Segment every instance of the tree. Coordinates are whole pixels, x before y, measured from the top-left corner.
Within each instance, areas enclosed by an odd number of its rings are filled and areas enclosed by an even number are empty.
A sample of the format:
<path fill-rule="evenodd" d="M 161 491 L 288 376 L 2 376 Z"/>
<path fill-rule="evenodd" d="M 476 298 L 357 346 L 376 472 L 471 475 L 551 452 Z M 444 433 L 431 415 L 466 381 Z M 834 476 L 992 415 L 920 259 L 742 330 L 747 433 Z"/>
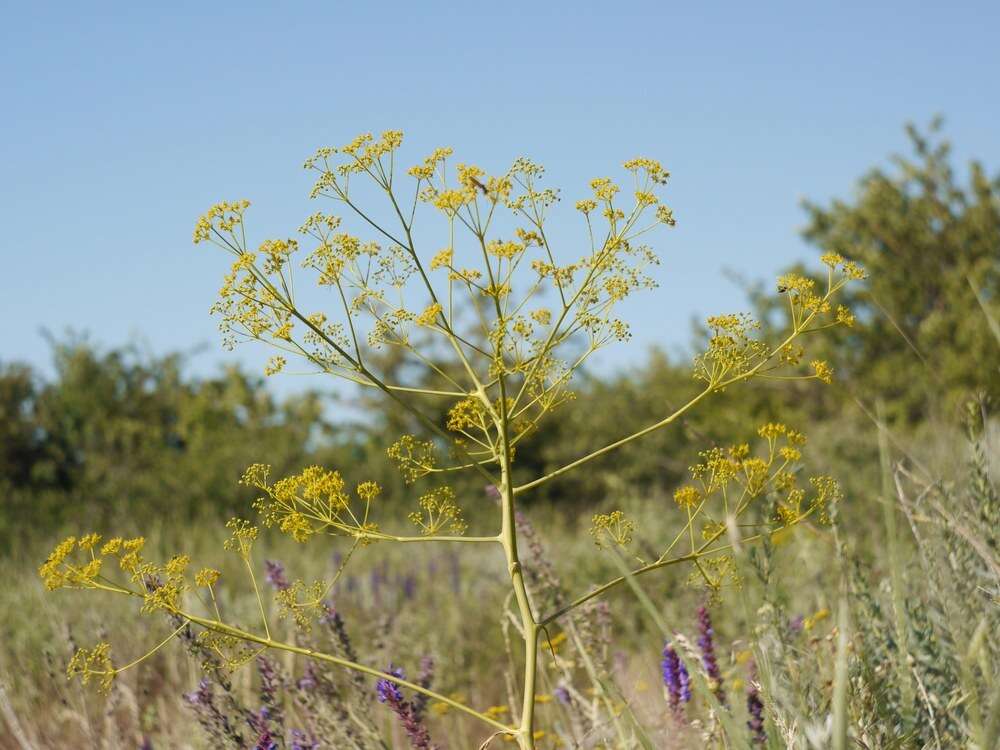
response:
<path fill-rule="evenodd" d="M 342 450 L 342 441 L 332 439 L 351 428 L 345 424 L 336 431 L 324 416 L 322 399 L 314 392 L 279 401 L 265 389 L 263 379 L 232 366 L 215 377 L 197 378 L 186 376 L 184 355 L 149 356 L 133 345 L 102 351 L 82 338 L 51 341 L 56 375 L 48 383 L 24 364 L 11 363 L 0 368 L 0 482 L 6 494 L 0 530 L 32 528 L 42 532 L 62 523 L 106 519 L 125 510 L 134 523 L 169 513 L 172 517 L 217 516 L 242 505 L 247 498 L 232 489 L 247 462 L 274 455 L 286 469 L 321 460 L 318 453 Z"/>
<path fill-rule="evenodd" d="M 977 389 L 1000 398 L 1000 343 L 991 331 L 990 318 L 1000 317 L 1000 173 L 991 177 L 979 161 L 970 162 L 964 181 L 955 170 L 949 142 L 940 137 L 941 120 L 934 120 L 925 135 L 912 125 L 906 128 L 914 154 L 892 157 L 892 169 L 875 168 L 861 179 L 854 200 L 834 200 L 828 205 L 806 202 L 809 221 L 803 235 L 821 252 L 836 252 L 861 262 L 872 274 L 867 288 L 849 290 L 845 299 L 858 318 L 853 330 L 840 330 L 824 343 L 831 359 L 863 396 L 878 395 L 887 402 L 891 415 L 912 424 L 928 416 L 937 407 L 951 409 Z"/>

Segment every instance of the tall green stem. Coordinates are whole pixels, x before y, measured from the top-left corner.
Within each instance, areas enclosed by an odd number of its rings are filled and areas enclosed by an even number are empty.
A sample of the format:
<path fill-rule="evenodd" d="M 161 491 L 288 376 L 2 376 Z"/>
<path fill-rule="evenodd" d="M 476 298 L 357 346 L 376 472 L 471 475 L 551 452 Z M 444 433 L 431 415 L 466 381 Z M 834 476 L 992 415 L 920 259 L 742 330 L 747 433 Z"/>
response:
<path fill-rule="evenodd" d="M 539 626 L 532 611 L 518 554 L 513 489 L 510 476 L 510 454 L 508 446 L 506 424 L 502 428 L 503 457 L 500 492 L 502 509 L 501 541 L 505 554 L 512 587 L 519 612 L 525 650 L 525 661 L 523 683 L 523 702 L 517 739 L 520 750 L 534 750 L 534 716 Z"/>

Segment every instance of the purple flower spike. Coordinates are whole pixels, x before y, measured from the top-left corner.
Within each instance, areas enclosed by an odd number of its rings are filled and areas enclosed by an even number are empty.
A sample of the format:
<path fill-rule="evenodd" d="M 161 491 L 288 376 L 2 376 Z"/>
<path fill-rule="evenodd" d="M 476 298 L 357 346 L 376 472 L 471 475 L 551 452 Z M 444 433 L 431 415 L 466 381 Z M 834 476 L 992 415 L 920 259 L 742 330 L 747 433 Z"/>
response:
<path fill-rule="evenodd" d="M 278 746 L 270 732 L 265 728 L 259 735 L 256 743 L 253 750 L 278 750 Z"/>
<path fill-rule="evenodd" d="M 726 705 L 725 694 L 723 687 L 722 675 L 718 665 L 714 642 L 714 631 L 707 608 L 703 605 L 698 608 L 698 628 L 699 632 L 698 645 L 701 650 L 703 667 L 712 685 L 713 691 L 721 704 Z"/>
<path fill-rule="evenodd" d="M 436 746 L 432 744 L 429 733 L 423 722 L 420 712 L 415 712 L 413 704 L 405 700 L 398 685 L 387 678 L 383 678 L 376 683 L 376 692 L 378 701 L 385 704 L 397 715 L 410 742 L 412 747 L 418 750 L 436 750 Z M 390 665 L 388 669 L 388 673 L 405 680 L 403 671 Z"/>
<path fill-rule="evenodd" d="M 384 678 L 377 681 L 376 686 L 376 694 L 377 700 L 381 703 L 399 703 L 403 701 L 403 696 L 397 684 Z M 387 672 L 401 679 L 405 679 L 405 674 L 401 668 L 396 668 L 390 664 Z"/>
<path fill-rule="evenodd" d="M 354 649 L 344 621 L 342 617 L 336 609 L 332 601 L 328 601 L 323 604 L 323 612 L 320 616 L 319 621 L 329 626 L 335 635 L 344 653 L 349 660 L 358 662 L 358 656 Z"/>
<path fill-rule="evenodd" d="M 314 662 L 310 661 L 306 665 L 304 672 L 297 682 L 297 687 L 300 691 L 308 693 L 315 689 L 319 683 L 317 673 L 317 669 Z"/>
<path fill-rule="evenodd" d="M 764 727 L 763 711 L 764 707 L 758 689 L 755 663 L 750 662 L 750 672 L 747 687 L 747 708 L 750 718 L 746 724 L 751 732 L 751 740 L 755 745 L 765 746 L 767 737 Z"/>
<path fill-rule="evenodd" d="M 680 699 L 682 703 L 689 703 L 691 699 L 690 677 L 686 667 L 682 662 L 679 664 L 678 677 L 678 681 L 680 689 Z"/>
<path fill-rule="evenodd" d="M 690 688 L 690 679 L 687 670 L 672 645 L 668 643 L 663 649 L 663 659 L 661 663 L 663 681 L 666 688 L 668 704 L 676 715 L 680 716 L 681 704 L 689 702 L 691 697 Z"/>

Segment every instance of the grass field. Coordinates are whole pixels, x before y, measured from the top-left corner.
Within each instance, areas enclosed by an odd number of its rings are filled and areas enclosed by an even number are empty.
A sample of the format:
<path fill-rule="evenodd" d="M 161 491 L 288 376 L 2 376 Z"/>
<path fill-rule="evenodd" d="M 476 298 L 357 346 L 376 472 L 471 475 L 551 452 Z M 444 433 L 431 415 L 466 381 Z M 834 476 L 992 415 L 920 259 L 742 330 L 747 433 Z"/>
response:
<path fill-rule="evenodd" d="M 539 747 L 691 747 L 722 742 L 728 747 L 845 747 L 844 740 L 862 747 L 995 748 L 1000 702 L 997 653 L 998 572 L 996 515 L 1000 506 L 988 476 L 995 440 L 969 444 L 953 429 L 903 455 L 888 442 L 887 485 L 844 498 L 833 529 L 808 525 L 785 538 L 737 552 L 733 582 L 710 598 L 689 569 L 664 569 L 634 579 L 655 611 L 647 610 L 627 581 L 578 615 L 555 622 L 543 650 L 539 695 Z M 259 747 L 249 716 L 265 707 L 281 715 L 279 747 L 406 747 L 407 739 L 394 714 L 376 700 L 375 682 L 284 654 L 209 675 L 213 700 L 195 694 L 206 673 L 177 640 L 119 678 L 106 697 L 63 676 L 73 649 L 99 637 L 116 645 L 116 663 L 135 658 L 170 633 L 173 625 L 160 613 L 136 619 L 135 608 L 118 597 L 68 591 L 45 593 L 34 570 L 46 547 L 40 541 L 4 560 L 1 610 L 4 748 L 158 748 Z M 280 616 L 272 594 L 283 578 L 319 579 L 333 574 L 346 547 L 319 543 L 301 545 L 269 533 L 254 552 L 269 617 L 282 638 L 350 653 L 378 669 L 394 664 L 415 676 L 424 657 L 434 660 L 432 687 L 502 719 L 517 711 L 516 679 L 521 657 L 509 646 L 513 628 L 502 557 L 493 551 L 418 544 L 416 550 L 376 544 L 360 550 L 328 599 L 338 613 L 304 634 Z M 594 548 L 586 520 L 547 506 L 520 520 L 532 595 L 543 610 L 584 592 L 588 582 L 612 579 L 619 573 L 614 559 Z M 220 551 L 221 525 L 201 524 L 191 528 L 162 528 L 147 534 L 150 555 L 181 549 L 197 562 L 220 566 L 223 580 L 239 580 L 238 560 Z M 681 528 L 671 499 L 635 496 L 622 505 L 637 522 L 638 550 L 672 536 Z M 440 748 L 475 748 L 487 738 L 481 725 L 432 700 L 426 710 L 429 733 Z M 667 628 L 689 668 L 693 697 L 673 710 L 663 678 L 661 626 Z M 255 623 L 257 603 L 250 588 L 221 585 L 217 603 L 231 622 Z M 717 678 L 705 664 L 696 615 L 703 604 L 713 620 Z M 748 689 L 761 701 L 762 738 L 749 729 Z M 268 571 L 267 561 L 284 563 L 284 572 Z"/>

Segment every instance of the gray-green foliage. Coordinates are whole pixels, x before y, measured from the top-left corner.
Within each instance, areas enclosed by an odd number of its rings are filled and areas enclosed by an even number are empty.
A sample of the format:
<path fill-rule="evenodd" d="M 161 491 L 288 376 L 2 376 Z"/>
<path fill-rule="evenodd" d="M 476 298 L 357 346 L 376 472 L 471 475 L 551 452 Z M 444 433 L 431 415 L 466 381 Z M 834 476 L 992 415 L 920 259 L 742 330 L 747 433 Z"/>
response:
<path fill-rule="evenodd" d="M 895 453 L 890 475 L 892 494 L 881 499 L 900 521 L 897 532 L 898 556 L 888 555 L 885 542 L 879 551 L 850 542 L 843 545 L 832 575 L 846 584 L 850 652 L 846 729 L 856 744 L 872 748 L 966 748 L 979 750 L 996 747 L 1000 650 L 1000 562 L 995 545 L 998 499 L 988 463 L 995 451 L 988 444 L 980 401 L 969 409 L 968 465 L 949 476 L 932 475 L 917 457 Z M 789 592 L 768 573 L 773 549 L 767 544 L 754 555 L 756 578 L 762 582 L 764 605 L 757 612 L 757 647 L 768 667 L 764 682 L 770 701 L 772 731 L 793 747 L 824 746 L 833 728 L 829 687 L 834 682 L 829 644 L 813 638 L 806 643 L 788 632 L 783 604 Z M 844 531 L 853 525 L 846 517 L 837 526 Z"/>

